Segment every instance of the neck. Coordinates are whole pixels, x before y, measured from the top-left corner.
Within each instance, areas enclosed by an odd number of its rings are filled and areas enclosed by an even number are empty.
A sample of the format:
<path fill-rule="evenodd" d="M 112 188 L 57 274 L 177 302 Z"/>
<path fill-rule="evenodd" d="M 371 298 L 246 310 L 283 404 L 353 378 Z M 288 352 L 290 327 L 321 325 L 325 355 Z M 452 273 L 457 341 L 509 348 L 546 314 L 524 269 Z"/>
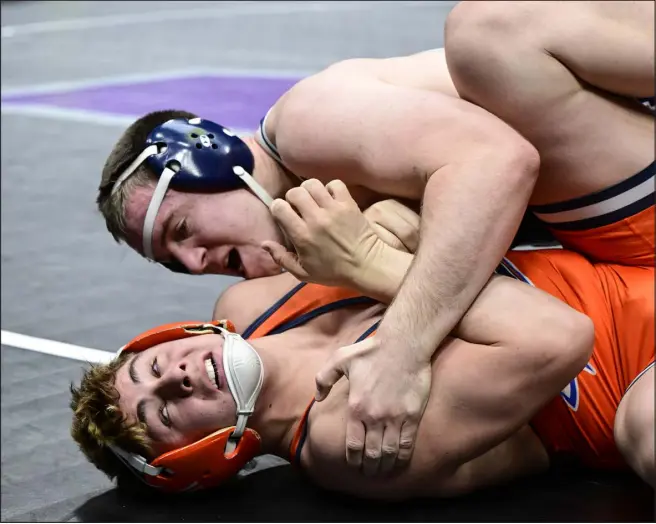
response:
<path fill-rule="evenodd" d="M 263 385 L 253 413 L 247 425 L 259 433 L 263 444 L 262 454 L 275 454 L 289 460 L 289 448 L 299 422 L 315 394 L 315 375 L 337 348 L 355 342 L 382 314 L 385 306 L 378 304 L 361 308 L 344 308 L 319 317 L 306 324 L 279 334 L 248 340 L 263 361 Z"/>
<path fill-rule="evenodd" d="M 288 460 L 290 446 L 295 431 L 302 416 L 314 395 L 314 382 L 310 380 L 299 380 L 300 377 L 313 376 L 315 372 L 313 362 L 316 357 L 318 367 L 325 357 L 325 353 L 308 348 L 290 348 L 283 334 L 249 341 L 262 360 L 264 372 L 264 383 L 255 407 L 254 413 L 249 419 L 247 425 L 259 433 L 262 440 L 262 454 L 273 454 Z"/>
<path fill-rule="evenodd" d="M 298 185 L 298 179 L 281 165 L 267 153 L 253 137 L 243 137 L 244 142 L 248 145 L 254 157 L 254 169 L 252 175 L 255 180 L 263 187 L 272 198 L 282 198 L 288 190 Z"/>

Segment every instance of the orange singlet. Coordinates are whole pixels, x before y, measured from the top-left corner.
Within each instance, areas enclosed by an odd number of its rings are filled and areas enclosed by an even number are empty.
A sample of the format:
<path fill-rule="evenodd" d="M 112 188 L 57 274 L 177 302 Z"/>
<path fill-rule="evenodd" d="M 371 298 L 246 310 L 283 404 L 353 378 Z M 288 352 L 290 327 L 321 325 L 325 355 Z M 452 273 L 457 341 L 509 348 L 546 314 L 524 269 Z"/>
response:
<path fill-rule="evenodd" d="M 547 225 L 558 241 L 566 248 L 582 254 L 592 261 L 634 266 L 655 266 L 655 235 L 654 186 L 656 170 L 656 161 L 635 175 L 615 185 L 593 194 L 558 203 L 528 207 L 538 218 Z"/>
<path fill-rule="evenodd" d="M 581 255 L 563 250 L 511 251 L 497 269 L 497 273 L 520 280 L 543 290 L 589 316 L 595 324 L 595 349 L 589 364 L 559 395 L 538 412 L 530 424 L 551 456 L 571 455 L 587 466 L 601 468 L 622 468 L 625 464 L 614 443 L 613 432 L 615 413 L 623 395 L 630 385 L 654 360 L 654 268 L 591 263 Z M 328 311 L 354 304 L 376 304 L 374 300 L 349 290 L 302 283 L 288 293 L 255 321 L 244 333 L 244 338 L 255 338 L 286 331 Z M 307 419 L 314 400 L 308 406 L 295 433 L 290 451 L 290 460 L 298 465 L 307 430 Z M 358 340 L 371 336 L 377 327 L 375 322 Z"/>
<path fill-rule="evenodd" d="M 625 467 L 625 463 L 614 443 L 613 429 L 616 411 L 623 396 L 634 380 L 654 362 L 654 267 L 630 267 L 611 264 L 592 264 L 586 258 L 573 252 L 558 250 L 510 252 L 502 263 L 499 272 L 527 282 L 551 294 L 592 319 L 595 327 L 595 345 L 591 360 L 581 373 L 569 383 L 559 396 L 544 407 L 531 421 L 531 426 L 540 438 L 550 455 L 571 455 L 587 466 L 612 469 Z"/>

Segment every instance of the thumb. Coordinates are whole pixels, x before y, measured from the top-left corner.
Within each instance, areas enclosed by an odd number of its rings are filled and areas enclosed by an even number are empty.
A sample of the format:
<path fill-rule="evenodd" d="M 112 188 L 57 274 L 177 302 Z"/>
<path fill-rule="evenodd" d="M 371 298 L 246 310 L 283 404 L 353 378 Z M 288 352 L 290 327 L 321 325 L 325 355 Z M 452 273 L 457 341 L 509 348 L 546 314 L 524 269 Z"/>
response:
<path fill-rule="evenodd" d="M 266 241 L 261 244 L 262 248 L 267 251 L 274 261 L 281 267 L 293 275 L 301 280 L 305 279 L 309 276 L 308 274 L 300 263 L 296 254 L 291 252 L 287 251 L 285 247 L 274 241 Z"/>
<path fill-rule="evenodd" d="M 319 402 L 323 401 L 329 394 L 334 385 L 345 373 L 341 365 L 337 363 L 331 358 L 316 375 L 315 380 L 317 390 L 315 396 L 315 400 Z"/>

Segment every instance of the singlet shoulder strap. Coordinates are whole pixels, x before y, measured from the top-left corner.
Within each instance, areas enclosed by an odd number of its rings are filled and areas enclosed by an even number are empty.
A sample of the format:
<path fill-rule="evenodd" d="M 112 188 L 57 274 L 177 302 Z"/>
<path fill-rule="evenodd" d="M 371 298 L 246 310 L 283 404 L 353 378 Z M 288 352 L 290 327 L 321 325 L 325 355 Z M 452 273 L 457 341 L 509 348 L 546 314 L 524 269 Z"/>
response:
<path fill-rule="evenodd" d="M 278 334 L 299 326 L 323 314 L 345 307 L 357 305 L 373 305 L 379 302 L 371 298 L 363 296 L 355 291 L 349 289 L 302 283 L 294 288 L 258 318 L 244 333 L 244 338 L 258 338 L 264 336 Z"/>
<path fill-rule="evenodd" d="M 301 463 L 301 455 L 303 446 L 306 440 L 309 426 L 308 422 L 309 414 L 316 400 L 312 399 L 307 407 L 300 420 L 291 442 L 289 454 L 289 459 L 292 464 L 297 467 L 300 467 Z M 356 341 L 356 343 L 366 339 L 374 334 L 381 321 L 377 321 L 360 336 Z"/>
<path fill-rule="evenodd" d="M 283 165 L 282 159 L 275 144 L 271 141 L 266 132 L 266 122 L 271 110 L 270 108 L 262 119 L 261 119 L 257 133 L 255 135 L 256 140 L 270 156 L 276 160 L 279 164 Z"/>
<path fill-rule="evenodd" d="M 242 335 L 244 339 L 255 338 L 262 336 L 263 331 L 268 331 L 274 327 L 279 319 L 275 318 L 275 317 L 279 316 L 280 310 L 285 307 L 288 301 L 304 287 L 306 286 L 306 283 L 300 283 L 287 293 L 251 323 Z"/>
<path fill-rule="evenodd" d="M 266 133 L 266 122 L 271 109 L 268 110 L 264 118 L 260 122 L 258 129 L 255 134 L 255 139 L 268 155 L 274 159 L 285 171 L 287 173 L 302 182 L 306 179 L 294 173 L 285 166 L 277 147 Z"/>

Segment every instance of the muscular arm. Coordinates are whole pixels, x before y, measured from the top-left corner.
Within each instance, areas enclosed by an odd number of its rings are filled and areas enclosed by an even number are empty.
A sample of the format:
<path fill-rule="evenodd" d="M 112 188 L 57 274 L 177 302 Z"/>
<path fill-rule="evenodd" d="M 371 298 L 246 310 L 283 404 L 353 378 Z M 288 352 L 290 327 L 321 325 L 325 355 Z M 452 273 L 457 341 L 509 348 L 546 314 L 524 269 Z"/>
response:
<path fill-rule="evenodd" d="M 437 93 L 397 86 L 358 76 L 346 64 L 334 72 L 315 76 L 289 94 L 277 117 L 276 139 L 284 160 L 293 171 L 304 177 L 315 177 L 325 182 L 339 177 L 350 187 L 364 186 L 379 193 L 422 201 L 423 206 L 419 249 L 396 298 L 391 305 L 380 327 L 381 340 L 405 341 L 397 347 L 416 353 L 413 358 L 429 359 L 439 343 L 460 319 L 484 285 L 509 246 L 524 212 L 537 175 L 537 156 L 533 148 L 500 120 L 472 105 Z M 408 340 L 408 333 L 423 334 L 420 338 Z M 320 127 L 323 133 L 310 132 Z"/>
<path fill-rule="evenodd" d="M 590 357 L 594 336 L 592 325 L 588 318 L 540 290 L 505 277 L 494 277 L 481 293 L 457 329 L 457 338 L 447 338 L 433 361 L 432 369 L 434 385 L 419 429 L 416 449 L 407 469 L 391 478 L 367 478 L 347 467 L 342 458 L 345 452 L 343 426 L 334 422 L 346 409 L 345 395 L 339 398 L 340 405 L 311 421 L 307 464 L 317 481 L 329 488 L 343 490 L 364 496 L 391 498 L 421 495 L 450 495 L 495 483 L 544 466 L 545 457 L 537 442 L 521 430 L 540 407 L 557 395 L 559 390 L 580 371 Z M 480 467 L 485 475 L 477 476 Z"/>

